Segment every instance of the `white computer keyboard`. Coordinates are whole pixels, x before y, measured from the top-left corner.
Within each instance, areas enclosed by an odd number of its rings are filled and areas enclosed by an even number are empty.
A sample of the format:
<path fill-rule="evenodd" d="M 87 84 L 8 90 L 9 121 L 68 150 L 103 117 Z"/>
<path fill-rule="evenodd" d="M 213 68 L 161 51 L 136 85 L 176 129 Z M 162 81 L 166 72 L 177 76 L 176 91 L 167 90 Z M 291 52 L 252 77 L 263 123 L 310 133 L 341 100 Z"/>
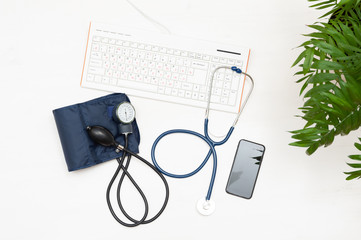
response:
<path fill-rule="evenodd" d="M 233 46 L 157 33 L 126 27 L 115 26 L 91 22 L 89 29 L 87 46 L 82 75 L 81 86 L 113 92 L 121 92 L 131 95 L 200 107 L 206 107 L 208 96 L 209 83 L 213 70 L 219 66 L 237 66 L 246 72 L 250 52 L 248 48 Z M 232 112 L 238 112 L 240 105 L 243 84 L 245 77 L 226 69 L 220 69 L 215 75 L 211 99 L 211 109 Z"/>

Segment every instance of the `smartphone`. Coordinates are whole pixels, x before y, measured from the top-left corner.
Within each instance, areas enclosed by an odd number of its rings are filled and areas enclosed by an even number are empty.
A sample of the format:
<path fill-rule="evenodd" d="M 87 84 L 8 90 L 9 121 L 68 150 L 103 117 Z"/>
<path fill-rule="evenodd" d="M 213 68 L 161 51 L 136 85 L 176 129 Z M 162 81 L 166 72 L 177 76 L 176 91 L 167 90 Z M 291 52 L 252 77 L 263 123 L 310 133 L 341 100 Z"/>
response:
<path fill-rule="evenodd" d="M 233 163 L 229 177 L 226 188 L 226 192 L 233 195 L 248 199 L 252 197 L 258 175 L 263 158 L 265 150 L 265 146 L 247 140 L 241 139 L 238 145 Z"/>

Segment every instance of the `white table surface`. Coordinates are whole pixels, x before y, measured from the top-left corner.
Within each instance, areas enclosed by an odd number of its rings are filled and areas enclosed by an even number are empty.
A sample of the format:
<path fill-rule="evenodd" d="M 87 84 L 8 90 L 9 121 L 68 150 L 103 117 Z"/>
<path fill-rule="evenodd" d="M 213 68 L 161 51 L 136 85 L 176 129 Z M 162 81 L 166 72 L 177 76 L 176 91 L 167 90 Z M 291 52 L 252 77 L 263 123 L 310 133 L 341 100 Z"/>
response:
<path fill-rule="evenodd" d="M 210 162 L 197 176 L 183 180 L 167 178 L 171 189 L 169 203 L 163 215 L 153 223 L 133 228 L 122 227 L 112 218 L 106 206 L 105 189 L 116 167 L 116 162 L 112 161 L 84 170 L 68 173 L 52 113 L 53 109 L 103 96 L 105 92 L 81 88 L 79 85 L 89 20 L 118 24 L 125 24 L 159 31 L 124 0 L 87 1 L 71 0 L 56 1 L 34 0 L 1 0 L 0 5 L 0 74 L 1 78 L 0 97 L 1 122 L 0 141 L 1 156 L 0 179 L 0 239 L 219 239 L 223 238 L 256 239 L 358 239 L 361 225 L 361 181 L 346 181 L 343 172 L 348 170 L 347 155 L 357 152 L 353 145 L 359 135 L 352 133 L 346 137 L 337 137 L 332 147 L 320 149 L 309 158 L 302 149 L 288 146 L 292 139 L 287 131 L 301 128 L 305 122 L 295 117 L 303 101 L 298 95 L 300 87 L 293 75 L 296 70 L 289 68 L 301 49 L 293 49 L 306 40 L 301 34 L 311 31 L 305 25 L 314 23 L 322 13 L 309 8 L 306 0 L 245 1 L 241 0 L 207 1 L 203 0 L 174 0 L 133 1 L 139 8 L 171 30 L 175 34 L 215 41 L 249 46 L 252 50 L 248 71 L 256 81 L 255 90 L 229 142 L 218 148 L 219 165 L 212 197 L 217 205 L 216 212 L 208 217 L 200 216 L 195 208 L 196 201 L 206 194 L 211 170 Z M 137 111 L 137 119 L 141 133 L 140 154 L 149 159 L 152 142 L 163 131 L 174 128 L 184 128 L 202 132 L 204 111 L 201 109 L 131 97 Z M 266 152 L 253 198 L 246 200 L 226 194 L 225 188 L 237 144 L 241 138 L 265 144 Z M 180 140 L 171 137 L 160 148 L 159 158 L 165 168 L 179 172 L 189 170 L 197 166 L 207 151 L 206 147 L 192 138 L 184 138 L 190 145 L 180 145 Z M 147 169 L 134 158 L 131 170 L 149 192 L 153 206 L 158 206 L 163 196 L 162 187 L 151 180 Z M 211 129 L 216 133 L 226 130 L 234 115 L 212 113 Z M 133 190 L 129 186 L 125 201 L 131 209 L 141 210 L 140 203 Z"/>

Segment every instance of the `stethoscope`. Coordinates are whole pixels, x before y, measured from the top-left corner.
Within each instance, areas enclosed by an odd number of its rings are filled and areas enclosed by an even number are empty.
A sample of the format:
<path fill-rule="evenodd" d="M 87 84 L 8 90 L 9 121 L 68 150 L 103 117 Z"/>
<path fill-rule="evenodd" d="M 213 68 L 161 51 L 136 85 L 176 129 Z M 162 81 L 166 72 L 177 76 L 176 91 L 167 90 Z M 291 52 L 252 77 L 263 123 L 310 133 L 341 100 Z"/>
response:
<path fill-rule="evenodd" d="M 213 158 L 213 167 L 212 174 L 206 197 L 202 197 L 197 203 L 197 209 L 201 215 L 209 215 L 213 213 L 215 209 L 215 202 L 211 198 L 214 183 L 216 175 L 217 167 L 217 155 L 215 147 L 223 144 L 228 141 L 232 133 L 247 102 L 252 91 L 254 86 L 254 82 L 252 78 L 249 74 L 243 72 L 238 68 L 234 66 L 233 67 L 225 66 L 218 66 L 213 72 L 210 83 L 208 97 L 207 106 L 205 114 L 204 127 L 204 135 L 194 131 L 183 129 L 177 129 L 169 130 L 161 134 L 154 142 L 151 151 L 151 155 L 152 161 L 155 167 L 163 174 L 170 177 L 177 178 L 186 178 L 192 176 L 200 171 L 205 165 L 208 161 L 211 155 Z M 241 106 L 239 111 L 233 123 L 228 132 L 225 136 L 222 141 L 214 141 L 209 135 L 208 127 L 210 108 L 211 98 L 214 76 L 217 71 L 222 68 L 226 69 L 230 69 L 235 72 L 239 74 L 243 74 L 251 80 L 251 87 L 244 101 L 243 105 L 241 101 Z M 208 154 L 198 168 L 191 172 L 186 174 L 174 174 L 166 171 L 160 167 L 156 160 L 155 153 L 156 147 L 160 140 L 166 136 L 175 133 L 179 133 L 190 134 L 195 136 L 201 139 L 208 144 L 209 148 Z M 243 85 L 242 92 L 244 89 L 244 83 Z"/>
<path fill-rule="evenodd" d="M 204 126 L 204 135 L 190 130 L 178 129 L 170 130 L 163 133 L 154 141 L 151 151 L 151 156 L 154 166 L 137 154 L 128 149 L 128 134 L 132 133 L 131 123 L 135 117 L 135 111 L 133 106 L 128 102 L 124 102 L 119 104 L 114 108 L 113 115 L 114 120 L 119 123 L 118 128 L 118 132 L 124 135 L 125 141 L 124 147 L 115 141 L 114 137 L 109 130 L 101 126 L 88 126 L 87 129 L 89 136 L 94 142 L 105 147 L 114 147 L 118 152 L 123 151 L 122 157 L 117 158 L 118 166 L 108 186 L 106 196 L 109 209 L 113 217 L 121 224 L 128 227 L 134 227 L 142 224 L 146 224 L 151 222 L 158 218 L 164 210 L 168 202 L 169 196 L 169 189 L 168 184 L 163 174 L 170 177 L 177 178 L 186 178 L 192 176 L 201 170 L 208 161 L 211 155 L 213 156 L 213 167 L 211 179 L 206 197 L 199 200 L 197 204 L 197 208 L 200 213 L 204 215 L 209 215 L 213 213 L 215 209 L 215 202 L 211 200 L 211 196 L 216 175 L 217 165 L 217 156 L 215 147 L 224 144 L 230 137 L 243 109 L 246 104 L 254 86 L 253 78 L 246 73 L 243 73 L 240 69 L 236 67 L 220 66 L 215 69 L 210 82 Z M 212 88 L 215 73 L 221 68 L 230 69 L 235 72 L 247 76 L 251 81 L 251 88 L 248 93 L 244 103 L 241 107 L 232 125 L 223 140 L 219 141 L 212 140 L 209 135 L 208 126 Z M 187 174 L 178 175 L 170 173 L 162 169 L 157 162 L 155 156 L 155 150 L 158 143 L 165 136 L 174 133 L 184 133 L 193 135 L 198 137 L 206 142 L 210 148 L 206 157 L 197 169 Z M 131 156 L 136 157 L 156 172 L 163 182 L 166 192 L 162 207 L 152 218 L 147 219 L 149 210 L 148 202 L 146 197 L 129 172 L 128 172 Z M 135 187 L 143 199 L 145 209 L 142 218 L 138 220 L 133 218 L 125 211 L 120 198 L 120 190 L 125 176 L 127 176 L 131 182 Z M 110 201 L 110 190 L 121 169 L 123 171 L 117 187 L 117 200 L 119 208 L 123 214 L 131 223 L 124 222 L 116 214 Z M 126 158 L 126 163 L 124 163 Z"/>

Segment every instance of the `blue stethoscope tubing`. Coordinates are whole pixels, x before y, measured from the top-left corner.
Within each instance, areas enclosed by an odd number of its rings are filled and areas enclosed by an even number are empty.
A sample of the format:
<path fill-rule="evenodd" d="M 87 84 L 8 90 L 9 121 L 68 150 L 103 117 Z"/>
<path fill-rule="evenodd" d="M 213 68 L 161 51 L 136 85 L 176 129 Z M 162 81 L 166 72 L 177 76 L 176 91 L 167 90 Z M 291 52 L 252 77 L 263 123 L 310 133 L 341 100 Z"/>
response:
<path fill-rule="evenodd" d="M 243 109 L 246 104 L 254 86 L 254 82 L 252 78 L 249 74 L 242 72 L 239 68 L 235 67 L 224 66 L 220 66 L 215 69 L 212 75 L 209 92 L 205 119 L 204 124 L 204 135 L 194 131 L 183 129 L 177 129 L 169 130 L 163 133 L 157 137 L 152 146 L 151 151 L 151 155 L 152 161 L 155 167 L 163 174 L 170 177 L 177 178 L 186 178 L 192 176 L 200 171 L 205 165 L 208 161 L 211 155 L 213 156 L 213 167 L 212 174 L 206 197 L 206 201 L 210 200 L 215 179 L 217 170 L 217 155 L 215 147 L 223 144 L 228 141 L 231 135 Z M 208 130 L 208 124 L 209 120 L 208 118 L 209 114 L 211 94 L 214 76 L 215 72 L 222 68 L 230 69 L 237 73 L 246 75 L 251 81 L 251 88 L 245 100 L 245 103 L 241 106 L 240 110 L 237 115 L 233 124 L 224 138 L 220 141 L 215 141 L 210 138 Z M 156 160 L 155 153 L 156 147 L 160 140 L 166 136 L 175 133 L 181 133 L 193 135 L 201 139 L 208 144 L 209 148 L 208 154 L 198 168 L 191 172 L 186 174 L 176 174 L 170 173 L 166 171 L 160 167 Z"/>
<path fill-rule="evenodd" d="M 208 118 L 206 118 L 204 124 L 204 136 L 200 133 L 189 130 L 181 129 L 177 129 L 169 130 L 163 133 L 154 141 L 151 152 L 151 156 L 153 163 L 158 170 L 163 174 L 170 177 L 177 178 L 186 178 L 192 176 L 200 171 L 208 161 L 211 155 L 213 155 L 213 167 L 211 179 L 206 197 L 206 200 L 210 200 L 215 179 L 216 175 L 217 167 L 217 155 L 215 147 L 223 144 L 228 141 L 234 129 L 233 125 L 229 130 L 225 138 L 221 141 L 216 142 L 211 139 L 208 134 Z M 201 164 L 193 171 L 189 173 L 185 174 L 173 174 L 166 171 L 160 167 L 156 160 L 155 155 L 155 150 L 158 143 L 164 136 L 175 133 L 181 133 L 190 134 L 198 137 L 206 142 L 210 148 L 207 155 Z"/>

